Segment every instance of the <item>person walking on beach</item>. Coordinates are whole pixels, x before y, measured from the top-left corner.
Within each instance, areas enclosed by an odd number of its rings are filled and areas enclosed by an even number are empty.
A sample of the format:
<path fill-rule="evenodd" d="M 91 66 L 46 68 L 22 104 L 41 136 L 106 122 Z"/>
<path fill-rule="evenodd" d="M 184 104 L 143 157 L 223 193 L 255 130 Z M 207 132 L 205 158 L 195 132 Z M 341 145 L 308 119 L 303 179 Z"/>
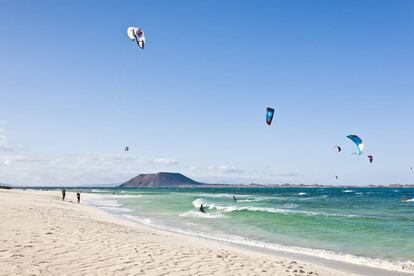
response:
<path fill-rule="evenodd" d="M 76 196 L 77 194 L 77 203 L 80 203 L 80 192 L 77 192 Z"/>
<path fill-rule="evenodd" d="M 66 190 L 64 189 L 62 189 L 62 199 L 64 202 L 66 194 Z"/>
<path fill-rule="evenodd" d="M 203 204 L 202 203 L 199 209 L 200 211 L 201 212 L 205 214 L 206 213 L 204 209 Z"/>

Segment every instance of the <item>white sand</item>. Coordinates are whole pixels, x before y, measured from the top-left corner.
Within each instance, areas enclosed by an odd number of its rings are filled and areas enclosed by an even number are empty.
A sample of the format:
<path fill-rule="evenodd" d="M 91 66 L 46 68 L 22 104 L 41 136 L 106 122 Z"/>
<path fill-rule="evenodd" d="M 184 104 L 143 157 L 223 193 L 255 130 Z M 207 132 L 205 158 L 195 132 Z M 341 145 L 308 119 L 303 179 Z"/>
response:
<path fill-rule="evenodd" d="M 7 191 L 0 189 L 0 275 L 260 275 L 350 275 L 350 274 L 317 265 L 235 247 L 210 240 L 161 231 L 120 219 L 93 207 L 67 201 L 62 203 L 59 192 L 24 191 L 16 190 Z M 75 197 L 73 193 L 67 193 L 67 197 L 74 201 Z"/>

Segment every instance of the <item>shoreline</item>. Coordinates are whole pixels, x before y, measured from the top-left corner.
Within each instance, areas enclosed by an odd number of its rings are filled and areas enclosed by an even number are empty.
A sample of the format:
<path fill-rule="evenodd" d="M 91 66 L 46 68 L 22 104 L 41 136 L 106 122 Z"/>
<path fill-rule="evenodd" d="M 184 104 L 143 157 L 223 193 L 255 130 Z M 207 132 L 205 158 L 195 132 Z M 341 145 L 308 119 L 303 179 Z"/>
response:
<path fill-rule="evenodd" d="M 414 264 L 411 260 L 401 261 L 393 261 L 385 259 L 354 255 L 349 253 L 339 252 L 321 249 L 316 249 L 305 247 L 284 245 L 276 243 L 272 243 L 245 238 L 241 236 L 230 235 L 210 235 L 205 233 L 183 229 L 176 227 L 164 225 L 161 221 L 157 223 L 150 218 L 137 215 L 130 215 L 130 213 L 122 211 L 120 213 L 111 211 L 117 209 L 124 210 L 126 206 L 118 207 L 102 207 L 92 203 L 92 205 L 122 219 L 131 220 L 140 225 L 163 231 L 172 232 L 182 235 L 205 239 L 228 244 L 246 249 L 260 252 L 265 250 L 268 254 L 289 256 L 299 259 L 306 259 L 313 263 L 317 263 L 323 265 L 332 265 L 331 268 L 344 267 L 349 272 L 367 275 L 388 275 L 392 273 L 395 275 L 406 275 L 414 274 Z M 118 199 L 119 195 L 114 196 L 107 194 L 88 194 L 89 199 L 109 200 L 110 201 Z"/>
<path fill-rule="evenodd" d="M 194 237 L 227 244 L 249 250 L 278 256 L 282 255 L 291 258 L 306 260 L 312 263 L 316 263 L 323 266 L 328 266 L 333 269 L 340 267 L 344 269 L 349 273 L 354 273 L 366 275 L 390 275 L 391 272 L 394 275 L 407 275 L 414 274 L 414 271 L 403 270 L 404 265 L 408 265 L 411 269 L 413 264 L 402 262 L 398 264 L 394 261 L 358 256 L 346 253 L 340 253 L 326 250 L 309 248 L 297 246 L 289 246 L 278 244 L 269 243 L 246 239 L 242 237 L 230 235 L 226 236 L 212 236 L 197 232 L 187 231 L 183 229 L 170 227 L 165 225 L 153 223 L 150 218 L 145 218 L 127 213 L 113 213 L 107 210 L 108 207 L 102 207 L 103 211 L 119 218 L 128 220 L 143 226 L 162 231 L 170 232 L 182 235 Z M 88 194 L 88 199 L 118 200 L 116 196 L 96 194 Z M 124 210 L 124 206 L 118 208 Z M 117 209 L 115 206 L 109 209 Z M 396 266 L 401 266 L 400 270 Z M 100 209 L 100 207 L 92 205 Z"/>
<path fill-rule="evenodd" d="M 5 249 L 0 250 L 0 261 L 5 264 L 4 272 L 14 274 L 40 274 L 123 274 L 127 272 L 140 274 L 209 275 L 213 274 L 222 275 L 244 274 L 283 275 L 348 275 L 352 274 L 369 275 L 410 275 L 407 273 L 397 272 L 324 259 L 317 257 L 244 245 L 202 237 L 162 230 L 114 215 L 92 206 L 61 201 L 59 191 L 29 191 L 9 190 L 0 192 L 0 209 L 1 219 L 6 222 L 0 226 L 0 237 L 5 243 Z M 31 245 L 34 239 L 38 239 L 41 255 L 35 245 Z M 75 239 L 75 247 L 67 241 Z M 44 228 L 53 229 L 42 234 Z M 77 258 L 86 255 L 93 258 Z M 83 194 L 83 199 L 87 199 L 89 195 Z M 80 239 L 83 243 L 76 242 L 76 238 Z M 191 252 L 182 256 L 182 252 Z M 59 271 L 63 266 L 65 272 Z M 36 218 L 45 220 L 39 222 Z M 53 255 L 60 258 L 53 259 Z M 141 256 L 144 251 L 147 255 Z M 140 263 L 139 268 L 136 262 Z"/>

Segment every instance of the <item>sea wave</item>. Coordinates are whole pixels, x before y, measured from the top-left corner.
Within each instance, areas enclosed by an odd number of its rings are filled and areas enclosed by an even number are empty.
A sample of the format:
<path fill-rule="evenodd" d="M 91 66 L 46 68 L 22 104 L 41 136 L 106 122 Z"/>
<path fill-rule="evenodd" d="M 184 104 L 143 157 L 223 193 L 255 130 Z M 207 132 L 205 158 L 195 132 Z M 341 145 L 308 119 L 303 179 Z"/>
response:
<path fill-rule="evenodd" d="M 256 212 L 273 213 L 287 215 L 296 214 L 310 216 L 321 216 L 336 217 L 359 218 L 380 219 L 382 218 L 371 216 L 367 216 L 352 214 L 347 214 L 329 213 L 308 211 L 277 208 L 269 207 L 245 206 L 230 205 L 224 206 L 211 203 L 201 198 L 198 198 L 192 202 L 193 206 L 197 208 L 202 204 L 210 210 L 216 210 L 225 213 L 238 212 L 245 211 Z"/>
<path fill-rule="evenodd" d="M 298 195 L 302 196 L 308 194 L 304 192 L 300 192 L 296 195 Z"/>
<path fill-rule="evenodd" d="M 132 210 L 125 207 L 117 201 L 115 200 L 103 198 L 89 198 L 85 200 L 85 204 L 97 207 L 111 212 L 120 213 L 127 212 L 131 212 Z"/>
<path fill-rule="evenodd" d="M 117 207 L 108 207 L 102 206 L 104 207 L 100 207 L 100 208 L 111 211 L 118 212 L 132 212 L 132 210 L 127 208 Z"/>
<path fill-rule="evenodd" d="M 91 192 L 94 193 L 106 193 L 111 192 L 109 190 L 105 189 L 92 189 Z"/>
<path fill-rule="evenodd" d="M 210 219 L 221 218 L 226 217 L 221 213 L 202 213 L 198 211 L 187 211 L 189 212 L 185 212 L 178 215 L 182 217 L 186 217 L 203 218 Z"/>
<path fill-rule="evenodd" d="M 410 199 L 408 199 L 407 202 L 414 202 L 414 198 Z"/>
<path fill-rule="evenodd" d="M 341 192 L 345 193 L 351 193 L 355 191 L 352 190 L 345 190 Z"/>
<path fill-rule="evenodd" d="M 143 196 L 140 194 L 136 194 L 138 195 L 110 195 L 107 197 L 116 198 L 124 198 L 122 199 L 131 198 L 140 198 Z"/>
<path fill-rule="evenodd" d="M 123 215 L 123 217 L 140 223 L 146 225 L 157 228 L 159 228 L 154 222 L 152 219 L 148 218 L 141 217 L 134 215 Z"/>
<path fill-rule="evenodd" d="M 109 199 L 101 198 L 92 198 L 87 200 L 88 205 L 92 205 L 98 207 L 120 207 L 122 206 L 118 201 Z"/>
<path fill-rule="evenodd" d="M 197 194 L 195 195 L 201 197 L 218 198 L 233 198 L 234 195 L 237 198 L 243 198 L 254 197 L 254 195 L 238 194 L 229 194 L 223 193 L 219 194 L 213 193 L 209 194 L 203 193 L 205 194 Z"/>

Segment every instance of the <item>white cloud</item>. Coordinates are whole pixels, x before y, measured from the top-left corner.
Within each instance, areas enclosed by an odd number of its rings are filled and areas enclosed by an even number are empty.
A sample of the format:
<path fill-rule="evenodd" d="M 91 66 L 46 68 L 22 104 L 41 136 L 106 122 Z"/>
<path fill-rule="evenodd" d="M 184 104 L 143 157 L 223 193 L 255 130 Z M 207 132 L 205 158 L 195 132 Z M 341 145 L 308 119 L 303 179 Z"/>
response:
<path fill-rule="evenodd" d="M 153 160 L 153 161 L 155 164 L 164 165 L 170 165 L 168 166 L 178 165 L 179 163 L 179 162 L 173 159 L 167 159 L 161 158 L 158 158 Z"/>
<path fill-rule="evenodd" d="M 62 155 L 58 156 L 48 155 L 20 155 L 0 156 L 0 180 L 5 183 L 25 185 L 66 185 L 89 184 L 118 183 L 125 181 L 135 176 L 139 173 L 144 173 L 150 171 L 151 167 L 145 161 L 133 156 L 125 156 L 109 154 L 85 155 Z"/>
<path fill-rule="evenodd" d="M 222 166 L 209 166 L 208 169 L 209 171 L 217 173 L 231 174 L 234 173 L 242 173 L 245 171 L 236 168 L 232 166 L 220 165 Z"/>
<path fill-rule="evenodd" d="M 23 148 L 23 146 L 19 145 L 15 145 L 11 143 L 10 142 L 6 134 L 5 135 L 5 130 L 4 128 L 0 128 L 0 151 L 9 152 L 14 152 L 19 149 Z M 0 120 L 0 125 L 2 125 L 6 124 L 6 122 Z"/>
<path fill-rule="evenodd" d="M 292 177 L 299 176 L 299 173 L 293 172 L 282 172 L 278 173 L 274 173 L 273 175 L 281 177 Z"/>
<path fill-rule="evenodd" d="M 14 147 L 10 144 L 6 135 L 0 133 L 0 150 L 5 151 L 11 152 L 14 151 Z"/>
<path fill-rule="evenodd" d="M 174 166 L 179 164 L 176 160 L 170 159 L 165 159 L 145 160 L 132 155 L 112 154 L 44 155 L 15 154 L 11 153 L 8 156 L 0 155 L 0 182 L 22 185 L 68 185 L 91 184 L 120 183 L 126 181 L 135 176 L 141 173 L 157 172 L 157 167 L 161 165 L 168 166 Z"/>

